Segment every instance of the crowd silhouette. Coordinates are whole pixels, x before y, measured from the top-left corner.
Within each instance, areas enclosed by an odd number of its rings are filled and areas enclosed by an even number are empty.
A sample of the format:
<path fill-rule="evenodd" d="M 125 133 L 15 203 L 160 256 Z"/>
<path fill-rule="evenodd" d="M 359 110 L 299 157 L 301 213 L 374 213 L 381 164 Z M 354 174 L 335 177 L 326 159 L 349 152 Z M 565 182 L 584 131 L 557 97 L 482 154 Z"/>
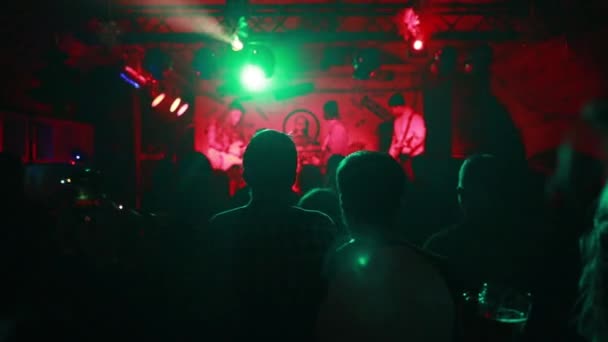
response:
<path fill-rule="evenodd" d="M 221 341 L 499 341 L 477 333 L 474 340 L 465 323 L 471 318 L 465 308 L 462 293 L 476 293 L 489 283 L 531 294 L 531 307 L 521 341 L 604 341 L 608 336 L 606 289 L 606 223 L 608 203 L 606 189 L 600 197 L 605 167 L 601 162 L 581 155 L 565 142 L 555 174 L 542 181 L 521 163 L 501 155 L 481 154 L 468 157 L 460 168 L 453 202 L 460 211 L 460 218 L 434 205 L 433 194 L 409 179 L 398 162 L 385 153 L 366 151 L 329 158 L 326 170 L 306 165 L 298 177 L 298 154 L 291 136 L 272 130 L 260 130 L 254 135 L 243 154 L 242 180 L 247 184 L 230 197 L 228 176 L 213 169 L 206 155 L 189 151 L 160 165 L 144 211 L 136 211 L 107 199 L 99 179 L 84 171 L 44 205 L 28 198 L 24 190 L 25 169 L 19 158 L 0 152 L 1 220 L 0 249 L 4 286 L 0 300 L 0 341 L 33 340 L 98 341 L 128 338 L 133 340 L 182 341 L 216 340 Z M 602 135 L 605 128 L 603 106 L 597 104 L 585 118 Z M 431 228 L 423 222 L 453 222 Z M 426 236 L 423 242 L 412 237 Z"/>

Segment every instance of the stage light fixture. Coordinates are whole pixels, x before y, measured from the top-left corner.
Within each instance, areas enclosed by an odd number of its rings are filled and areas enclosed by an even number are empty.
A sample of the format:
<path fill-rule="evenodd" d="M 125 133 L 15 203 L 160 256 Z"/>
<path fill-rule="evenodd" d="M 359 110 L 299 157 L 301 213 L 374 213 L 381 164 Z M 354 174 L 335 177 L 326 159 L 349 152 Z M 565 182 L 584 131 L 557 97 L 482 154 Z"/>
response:
<path fill-rule="evenodd" d="M 427 58 L 428 56 L 428 50 L 427 52 L 425 41 L 419 38 L 409 42 L 408 47 L 408 57 L 415 58 Z"/>
<path fill-rule="evenodd" d="M 161 103 L 163 102 L 166 97 L 166 95 L 165 93 L 161 93 L 155 97 L 151 103 L 151 107 L 156 107 Z"/>
<path fill-rule="evenodd" d="M 361 80 L 366 80 L 374 77 L 376 72 L 381 66 L 380 53 L 377 49 L 370 49 L 357 50 L 353 57 L 352 65 L 354 70 L 353 74 L 353 78 Z"/>
<path fill-rule="evenodd" d="M 243 43 L 240 39 L 238 35 L 235 34 L 231 42 L 231 47 L 233 51 L 240 51 L 244 48 L 244 44 Z"/>
<path fill-rule="evenodd" d="M 189 104 L 187 103 L 183 103 L 177 112 L 177 116 L 179 117 L 183 115 L 189 108 Z"/>
<path fill-rule="evenodd" d="M 241 73 L 241 84 L 246 90 L 254 92 L 260 91 L 264 89 L 267 85 L 268 81 L 264 72 L 262 68 L 256 65 L 246 65 L 243 69 Z"/>
<path fill-rule="evenodd" d="M 170 112 L 172 113 L 176 111 L 179 106 L 181 102 L 181 98 L 177 97 L 172 103 L 170 107 Z"/>
<path fill-rule="evenodd" d="M 132 79 L 124 73 L 120 73 L 120 77 L 127 83 L 134 87 L 135 89 L 139 89 L 140 88 L 140 84 L 136 82 L 136 81 Z"/>

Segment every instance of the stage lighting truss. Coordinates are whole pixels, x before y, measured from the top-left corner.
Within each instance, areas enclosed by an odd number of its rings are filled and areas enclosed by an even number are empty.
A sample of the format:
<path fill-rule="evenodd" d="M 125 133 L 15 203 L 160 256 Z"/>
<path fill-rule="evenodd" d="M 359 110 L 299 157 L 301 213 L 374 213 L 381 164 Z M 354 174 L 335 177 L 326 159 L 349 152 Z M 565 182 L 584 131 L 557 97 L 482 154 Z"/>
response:
<path fill-rule="evenodd" d="M 393 18 L 396 13 L 405 7 L 414 6 L 413 1 L 403 3 L 365 4 L 334 2 L 323 4 L 301 4 L 277 5 L 249 4 L 246 22 L 249 33 L 248 40 L 261 41 L 280 38 L 300 42 L 370 41 L 398 41 L 402 39 L 397 32 Z M 507 2 L 499 2 L 480 4 L 462 2 L 452 3 L 448 2 L 429 6 L 424 9 L 425 28 L 434 35 L 428 39 L 455 40 L 495 40 L 516 39 L 526 32 L 531 17 L 528 6 L 516 6 Z M 127 42 L 140 42 L 167 41 L 189 43 L 200 42 L 201 38 L 198 27 L 211 19 L 222 27 L 226 27 L 232 19 L 225 17 L 225 5 L 198 5 L 173 7 L 169 6 L 122 6 L 118 15 L 124 24 L 122 31 Z"/>
<path fill-rule="evenodd" d="M 137 89 L 143 89 L 144 92 L 149 94 L 150 102 L 150 107 L 156 110 L 174 114 L 178 117 L 182 116 L 188 111 L 190 104 L 183 100 L 179 84 L 181 79 L 177 75 L 167 74 L 171 76 L 161 81 L 156 80 L 153 75 L 146 70 L 141 69 L 137 70 L 132 67 L 127 65 L 121 69 L 120 76 L 126 83 L 130 84 Z"/>

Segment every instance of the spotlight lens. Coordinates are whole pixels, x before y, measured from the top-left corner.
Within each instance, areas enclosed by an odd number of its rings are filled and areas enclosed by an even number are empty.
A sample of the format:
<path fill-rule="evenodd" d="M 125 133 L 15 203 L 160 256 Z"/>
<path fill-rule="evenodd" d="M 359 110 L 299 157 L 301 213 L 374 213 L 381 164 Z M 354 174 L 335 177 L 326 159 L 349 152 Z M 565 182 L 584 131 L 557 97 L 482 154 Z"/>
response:
<path fill-rule="evenodd" d="M 177 113 L 178 118 L 180 116 L 181 116 L 188 110 L 189 106 L 187 103 L 184 103 L 179 109 Z"/>
<path fill-rule="evenodd" d="M 176 98 L 173 102 L 170 107 L 170 112 L 172 113 L 176 111 L 181 102 L 181 100 L 180 98 Z"/>
<path fill-rule="evenodd" d="M 157 106 L 165 99 L 166 95 L 163 93 L 160 94 L 154 98 L 151 104 L 152 107 L 156 107 Z"/>
<path fill-rule="evenodd" d="M 423 43 L 421 40 L 415 40 L 413 44 L 413 48 L 416 50 L 420 50 L 422 49 L 424 44 Z"/>
<path fill-rule="evenodd" d="M 232 50 L 235 51 L 239 51 L 243 49 L 244 45 L 241 41 L 238 36 L 235 36 L 232 41 L 231 44 Z"/>
<path fill-rule="evenodd" d="M 267 84 L 267 80 L 264 72 L 261 68 L 257 66 L 249 65 L 244 68 L 241 74 L 241 83 L 247 90 L 252 91 L 260 91 L 264 89 Z"/>

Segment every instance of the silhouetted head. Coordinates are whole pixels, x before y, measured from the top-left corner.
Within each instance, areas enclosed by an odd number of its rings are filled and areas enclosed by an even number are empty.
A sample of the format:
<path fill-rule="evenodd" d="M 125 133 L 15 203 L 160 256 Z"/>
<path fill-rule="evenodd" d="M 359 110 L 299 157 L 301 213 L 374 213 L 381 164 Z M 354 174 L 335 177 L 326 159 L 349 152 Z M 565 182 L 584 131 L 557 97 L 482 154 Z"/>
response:
<path fill-rule="evenodd" d="M 213 212 L 214 208 L 214 202 L 218 201 L 211 187 L 214 183 L 213 172 L 209 159 L 201 153 L 197 152 L 192 152 L 185 155 L 179 160 L 177 165 L 176 180 L 174 191 L 174 195 L 169 204 L 167 204 L 175 219 L 179 220 L 187 225 L 196 226 L 206 221 Z"/>
<path fill-rule="evenodd" d="M 596 214 L 593 230 L 585 237 L 581 241 L 581 248 L 584 266 L 579 283 L 579 288 L 581 296 L 581 311 L 579 317 L 579 332 L 590 341 L 603 341 L 608 340 L 608 300 L 606 283 L 608 285 L 608 265 L 606 261 L 608 258 L 608 187 L 604 187 Z"/>
<path fill-rule="evenodd" d="M 338 105 L 336 101 L 331 100 L 325 103 L 323 108 L 324 118 L 326 120 L 338 119 L 339 117 L 339 110 Z"/>
<path fill-rule="evenodd" d="M 497 209 L 505 204 L 506 189 L 509 176 L 505 174 L 506 170 L 505 166 L 494 156 L 486 154 L 481 154 L 467 158 L 462 165 L 459 172 L 458 187 L 458 201 L 466 217 L 474 217 L 495 214 Z"/>
<path fill-rule="evenodd" d="M 312 165 L 303 165 L 299 175 L 299 185 L 301 193 L 305 193 L 315 188 L 323 186 L 323 176 L 320 168 L 316 166 Z"/>
<path fill-rule="evenodd" d="M 24 184 L 25 170 L 20 157 L 6 152 L 0 152 L 0 193 L 2 194 L 0 197 L 8 199 L 18 197 L 22 197 L 24 194 Z"/>
<path fill-rule="evenodd" d="M 247 147 L 244 154 L 243 163 L 244 170 L 243 177 L 252 190 L 252 196 L 260 192 L 282 192 L 289 191 L 295 182 L 297 162 L 297 153 L 295 144 L 289 136 L 279 131 L 266 129 L 259 132 L 254 135 Z"/>
<path fill-rule="evenodd" d="M 345 157 L 341 155 L 335 154 L 328 159 L 326 169 L 326 185 L 335 191 L 336 191 L 336 172 L 338 167 L 341 162 Z"/>
<path fill-rule="evenodd" d="M 341 207 L 346 225 L 356 234 L 358 227 L 367 225 L 387 227 L 391 226 L 401 206 L 406 183 L 406 177 L 400 165 L 391 157 L 387 154 L 378 152 L 361 151 L 348 155 L 340 164 L 337 171 L 337 184 Z"/>
<path fill-rule="evenodd" d="M 178 179 L 183 182 L 191 182 L 203 179 L 206 180 L 212 175 L 212 167 L 208 158 L 203 154 L 199 152 L 190 152 L 181 156 L 181 158 L 178 163 L 177 172 Z"/>
<path fill-rule="evenodd" d="M 228 118 L 227 116 L 228 123 L 229 125 L 234 126 L 238 125 L 242 120 L 243 115 L 245 114 L 245 110 L 241 103 L 235 100 L 229 105 Z"/>
<path fill-rule="evenodd" d="M 391 111 L 391 112 L 394 116 L 398 116 L 400 115 L 406 110 L 407 106 L 405 99 L 402 94 L 398 93 L 394 93 L 389 99 L 388 101 L 388 105 Z"/>
<path fill-rule="evenodd" d="M 557 158 L 557 164 L 556 169 L 550 180 L 548 185 L 549 195 L 553 196 L 557 193 L 563 200 L 568 202 L 569 209 L 579 211 L 586 211 L 597 198 L 605 181 L 604 166 L 601 161 L 592 156 L 577 151 L 569 144 L 565 144 L 559 148 Z"/>

